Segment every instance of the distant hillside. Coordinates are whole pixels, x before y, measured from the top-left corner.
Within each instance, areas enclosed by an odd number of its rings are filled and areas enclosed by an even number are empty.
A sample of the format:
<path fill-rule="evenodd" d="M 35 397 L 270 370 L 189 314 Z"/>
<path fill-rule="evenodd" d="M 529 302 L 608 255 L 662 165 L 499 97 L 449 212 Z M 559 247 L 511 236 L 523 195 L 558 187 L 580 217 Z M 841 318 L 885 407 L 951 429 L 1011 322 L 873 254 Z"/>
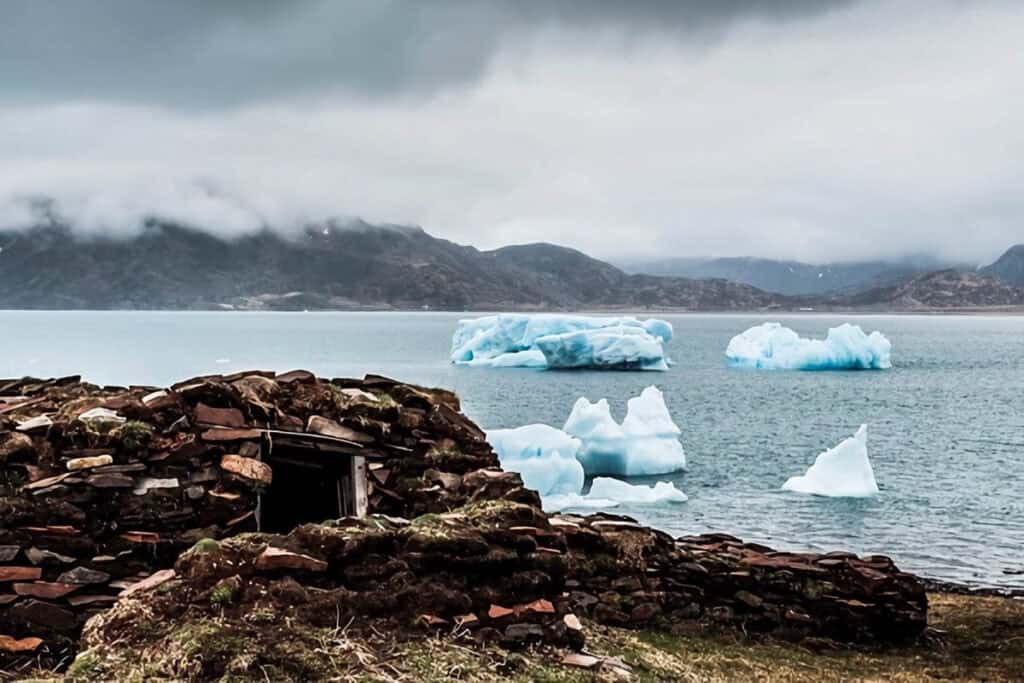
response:
<path fill-rule="evenodd" d="M 707 259 L 671 259 L 623 264 L 624 269 L 629 272 L 663 276 L 676 276 L 694 278 L 722 278 L 786 295 L 800 296 L 855 292 L 908 279 L 921 274 L 951 265 L 928 259 L 909 259 L 893 262 L 881 261 L 823 264 L 818 265 L 800 262 L 743 257 Z"/>
<path fill-rule="evenodd" d="M 230 241 L 181 226 L 153 223 L 134 238 L 82 237 L 61 226 L 50 225 L 17 232 L 0 233 L 0 308 L 47 309 L 197 309 L 229 307 L 255 309 L 433 308 L 450 310 L 527 308 L 544 310 L 652 306 L 699 310 L 750 310 L 778 304 L 781 298 L 746 285 L 716 280 L 707 281 L 632 275 L 571 249 L 544 244 L 517 246 L 485 252 L 436 238 L 417 228 L 354 223 L 321 225 L 290 238 L 268 231 Z"/>
<path fill-rule="evenodd" d="M 985 277 L 971 272 L 948 269 L 925 274 L 899 284 L 876 288 L 854 295 L 832 299 L 830 304 L 851 307 L 871 307 L 889 310 L 925 310 L 1024 307 L 1024 289 L 995 278 Z"/>
<path fill-rule="evenodd" d="M 1024 286 L 1024 244 L 1018 244 L 1010 248 L 998 259 L 994 263 L 978 270 L 981 275 L 998 278 L 1004 281 L 1020 286 Z"/>

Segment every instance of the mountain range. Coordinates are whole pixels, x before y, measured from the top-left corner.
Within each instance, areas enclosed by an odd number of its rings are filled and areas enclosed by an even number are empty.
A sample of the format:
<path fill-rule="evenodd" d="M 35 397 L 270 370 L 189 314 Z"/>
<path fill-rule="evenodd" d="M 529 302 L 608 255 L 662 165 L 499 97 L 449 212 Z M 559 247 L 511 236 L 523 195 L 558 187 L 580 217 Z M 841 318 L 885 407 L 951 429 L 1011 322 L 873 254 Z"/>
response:
<path fill-rule="evenodd" d="M 817 308 L 919 309 L 1024 306 L 1023 246 L 1015 247 L 995 263 L 977 272 L 950 269 L 929 273 L 908 265 L 865 264 L 860 272 L 852 263 L 817 271 L 838 289 L 827 294 L 785 287 L 786 292 L 775 292 L 743 282 L 733 270 L 730 277 L 691 277 L 628 272 L 573 249 L 547 244 L 520 245 L 485 251 L 434 237 L 417 227 L 373 225 L 360 221 L 326 223 L 288 236 L 269 230 L 231 240 L 181 225 L 151 221 L 134 236 L 83 235 L 56 223 L 0 233 L 0 309 L 244 309 L 248 310 L 363 309 L 535 310 L 638 309 L 735 310 Z M 804 280 L 816 266 L 758 259 L 718 259 L 745 272 L 778 273 L 792 268 Z"/>
<path fill-rule="evenodd" d="M 625 261 L 617 264 L 626 272 L 665 276 L 696 278 L 721 278 L 750 285 L 764 290 L 792 296 L 805 296 L 852 293 L 899 282 L 933 271 L 950 268 L 963 269 L 969 266 L 926 257 L 906 258 L 895 261 L 863 261 L 859 262 L 815 264 L 789 260 L 777 260 L 747 257 L 710 258 L 675 258 L 644 261 Z"/>

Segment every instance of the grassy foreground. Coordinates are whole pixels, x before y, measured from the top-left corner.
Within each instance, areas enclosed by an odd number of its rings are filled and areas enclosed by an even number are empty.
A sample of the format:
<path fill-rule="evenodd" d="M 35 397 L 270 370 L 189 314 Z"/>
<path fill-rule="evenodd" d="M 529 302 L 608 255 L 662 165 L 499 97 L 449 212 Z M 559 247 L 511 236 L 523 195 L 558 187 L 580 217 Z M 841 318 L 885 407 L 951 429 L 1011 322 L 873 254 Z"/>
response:
<path fill-rule="evenodd" d="M 414 681 L 642 681 L 835 681 L 868 680 L 905 681 L 960 680 L 1024 681 L 1024 601 L 995 597 L 930 594 L 930 629 L 924 641 L 908 647 L 878 651 L 838 649 L 828 642 L 795 644 L 748 638 L 734 632 L 711 633 L 700 630 L 675 635 L 609 628 L 586 623 L 587 652 L 601 662 L 588 669 L 562 663 L 569 652 L 547 648 L 514 654 L 496 647 L 478 647 L 448 635 L 409 638 L 371 630 L 358 636 L 346 628 L 291 635 L 256 630 L 243 637 L 228 624 L 209 619 L 173 625 L 142 650 L 86 650 L 67 671 L 69 681 L 207 679 L 203 672 L 214 659 L 223 663 L 224 680 L 291 680 Z"/>

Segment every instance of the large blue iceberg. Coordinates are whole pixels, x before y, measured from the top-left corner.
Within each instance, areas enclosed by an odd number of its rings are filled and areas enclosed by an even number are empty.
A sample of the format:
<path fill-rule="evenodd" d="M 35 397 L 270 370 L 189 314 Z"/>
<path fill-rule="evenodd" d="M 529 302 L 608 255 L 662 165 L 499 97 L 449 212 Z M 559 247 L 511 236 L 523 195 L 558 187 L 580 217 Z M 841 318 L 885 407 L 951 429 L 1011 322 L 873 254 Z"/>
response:
<path fill-rule="evenodd" d="M 525 315 L 515 314 L 501 314 L 461 320 L 452 338 L 451 361 L 456 364 L 492 367 L 523 367 L 565 369 L 573 368 L 665 370 L 669 367 L 664 351 L 664 344 L 671 340 L 673 332 L 671 323 L 656 319 L 641 320 L 631 317 L 601 317 L 548 314 Z"/>
<path fill-rule="evenodd" d="M 654 387 L 648 387 L 637 397 L 629 399 L 627 416 L 620 424 L 613 420 L 606 399 L 593 404 L 584 398 L 578 400 L 563 430 L 542 424 L 487 431 L 487 438 L 497 453 L 503 469 L 520 473 L 526 486 L 539 492 L 546 509 L 561 509 L 565 507 L 609 507 L 622 503 L 682 502 L 687 498 L 671 484 L 659 483 L 653 488 L 596 479 L 590 493 L 581 496 L 585 477 L 606 474 L 628 477 L 663 474 L 683 470 L 686 464 L 685 454 L 678 438 L 680 431 L 671 419 L 661 393 Z"/>
<path fill-rule="evenodd" d="M 846 323 L 830 329 L 825 340 L 802 338 L 794 331 L 777 323 L 765 323 L 748 329 L 730 340 L 726 352 L 728 362 L 734 366 L 764 369 L 819 370 L 839 369 L 843 370 L 886 369 L 891 367 L 891 342 L 877 330 L 868 335 L 858 326 Z"/>

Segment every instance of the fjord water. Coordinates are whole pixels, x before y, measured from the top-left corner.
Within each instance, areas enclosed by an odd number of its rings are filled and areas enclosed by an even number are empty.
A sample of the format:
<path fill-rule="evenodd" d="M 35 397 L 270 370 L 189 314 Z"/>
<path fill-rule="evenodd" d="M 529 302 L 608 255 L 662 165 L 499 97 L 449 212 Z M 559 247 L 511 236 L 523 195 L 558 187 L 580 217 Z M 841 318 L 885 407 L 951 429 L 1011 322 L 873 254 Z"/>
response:
<path fill-rule="evenodd" d="M 561 427 L 577 397 L 609 398 L 616 419 L 623 418 L 626 400 L 653 383 L 660 387 L 681 431 L 689 467 L 684 473 L 635 481 L 671 480 L 690 497 L 685 504 L 615 509 L 675 534 L 723 531 L 780 548 L 888 553 L 905 568 L 930 576 L 976 584 L 1024 587 L 1024 531 L 1024 317 L 954 316 L 833 316 L 667 315 L 677 333 L 667 350 L 676 365 L 667 373 L 526 370 L 453 367 L 448 362 L 449 341 L 459 315 L 430 313 L 292 313 L 0 312 L 0 376 L 80 374 L 98 384 L 165 384 L 199 374 L 254 368 L 282 370 L 303 367 L 325 376 L 352 376 L 371 372 L 458 391 L 467 414 L 486 428 L 511 427 L 538 421 Z M 802 335 L 823 337 L 828 327 L 847 321 L 884 332 L 893 343 L 893 369 L 884 371 L 846 372 L 755 371 L 727 368 L 723 352 L 731 336 L 769 319 L 782 322 Z M 817 454 L 853 434 L 861 423 L 869 424 L 868 447 L 881 493 L 868 499 L 830 499 L 781 491 L 780 486 L 790 476 L 803 473 Z"/>

